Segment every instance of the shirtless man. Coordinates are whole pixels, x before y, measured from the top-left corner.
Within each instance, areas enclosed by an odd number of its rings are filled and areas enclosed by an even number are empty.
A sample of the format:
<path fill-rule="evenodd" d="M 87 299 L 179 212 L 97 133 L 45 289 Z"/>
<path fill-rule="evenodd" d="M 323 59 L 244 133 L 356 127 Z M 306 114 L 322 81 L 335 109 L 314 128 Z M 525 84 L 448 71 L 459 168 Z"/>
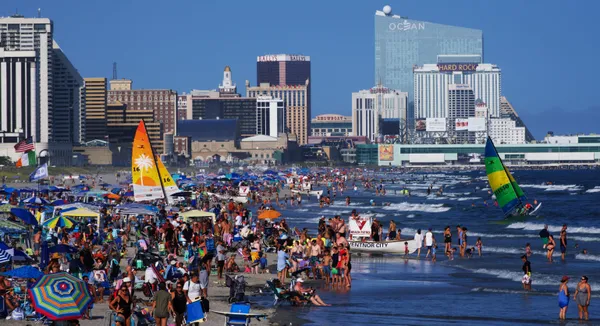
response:
<path fill-rule="evenodd" d="M 321 247 L 317 244 L 316 240 L 312 240 L 310 250 L 310 263 L 314 279 L 316 279 L 316 271 L 319 264 L 319 257 L 321 254 Z"/>
<path fill-rule="evenodd" d="M 40 246 L 41 234 L 41 230 L 37 232 L 36 232 L 33 237 L 34 245 L 34 251 L 36 256 L 39 256 L 40 252 Z"/>

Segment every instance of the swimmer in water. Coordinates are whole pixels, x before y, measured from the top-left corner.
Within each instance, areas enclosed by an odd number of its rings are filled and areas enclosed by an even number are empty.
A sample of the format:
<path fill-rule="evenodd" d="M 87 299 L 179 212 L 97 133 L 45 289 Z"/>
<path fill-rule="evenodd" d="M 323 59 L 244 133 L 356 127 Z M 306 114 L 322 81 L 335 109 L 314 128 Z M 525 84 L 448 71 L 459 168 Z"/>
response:
<path fill-rule="evenodd" d="M 371 199 L 370 202 L 371 206 L 376 206 L 376 205 L 373 199 Z"/>

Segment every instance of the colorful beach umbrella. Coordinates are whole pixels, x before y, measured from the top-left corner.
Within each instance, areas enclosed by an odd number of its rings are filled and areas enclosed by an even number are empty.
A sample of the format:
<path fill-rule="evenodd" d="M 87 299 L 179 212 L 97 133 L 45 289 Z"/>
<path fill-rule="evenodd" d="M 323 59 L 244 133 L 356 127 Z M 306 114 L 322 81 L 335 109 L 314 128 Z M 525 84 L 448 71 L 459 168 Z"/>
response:
<path fill-rule="evenodd" d="M 35 196 L 33 197 L 28 198 L 22 201 L 25 203 L 30 204 L 45 205 L 49 205 L 50 203 L 46 200 L 40 197 Z"/>
<path fill-rule="evenodd" d="M 29 295 L 36 311 L 49 319 L 54 321 L 79 319 L 83 316 L 83 312 L 87 309 L 92 300 L 86 284 L 81 280 L 67 273 L 62 272 L 58 273 L 45 275 L 29 290 Z"/>
<path fill-rule="evenodd" d="M 281 213 L 275 210 L 265 210 L 259 214 L 258 218 L 261 219 L 275 219 L 281 216 Z"/>
<path fill-rule="evenodd" d="M 43 225 L 49 228 L 53 228 L 58 227 L 69 229 L 73 228 L 75 226 L 76 222 L 65 216 L 59 215 L 57 216 L 52 218 L 44 222 Z"/>

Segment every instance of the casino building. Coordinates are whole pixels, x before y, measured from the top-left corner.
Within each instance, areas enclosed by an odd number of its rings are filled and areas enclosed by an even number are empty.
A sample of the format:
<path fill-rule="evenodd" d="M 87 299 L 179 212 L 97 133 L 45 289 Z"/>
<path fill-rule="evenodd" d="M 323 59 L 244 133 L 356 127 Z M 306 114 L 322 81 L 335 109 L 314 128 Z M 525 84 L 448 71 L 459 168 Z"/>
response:
<path fill-rule="evenodd" d="M 391 6 L 385 6 L 382 11 L 376 11 L 375 16 L 375 72 L 374 76 L 375 84 L 380 83 L 390 88 L 409 93 L 409 102 L 408 115 L 413 116 L 412 110 L 413 92 L 413 65 L 420 66 L 436 62 L 437 56 L 441 54 L 475 54 L 483 57 L 483 34 L 481 30 L 440 24 L 410 19 L 393 13 Z"/>
<path fill-rule="evenodd" d="M 492 117 L 500 117 L 501 81 L 501 70 L 495 64 L 483 63 L 481 55 L 439 55 L 435 64 L 430 63 L 414 67 L 414 98 L 415 118 L 448 118 L 450 114 L 451 103 L 449 94 L 454 90 L 450 85 L 464 85 L 470 87 L 474 96 L 474 99 L 486 103 L 488 110 L 488 114 Z"/>
<path fill-rule="evenodd" d="M 352 117 L 348 116 L 344 116 L 336 114 L 325 114 L 317 116 L 311 120 L 311 136 L 352 136 Z"/>

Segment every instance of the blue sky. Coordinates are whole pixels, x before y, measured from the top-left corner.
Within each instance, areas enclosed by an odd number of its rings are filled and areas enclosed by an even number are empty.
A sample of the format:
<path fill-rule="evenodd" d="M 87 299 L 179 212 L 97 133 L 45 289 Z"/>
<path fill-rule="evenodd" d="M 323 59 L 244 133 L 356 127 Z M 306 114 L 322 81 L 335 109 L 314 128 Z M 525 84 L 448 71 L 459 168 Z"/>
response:
<path fill-rule="evenodd" d="M 1 0 L 0 15 L 5 16 L 18 12 L 28 17 L 36 16 L 38 7 L 42 9 L 42 15 L 54 21 L 56 39 L 83 77 L 112 76 L 112 63 L 117 61 L 119 78 L 132 78 L 136 88 L 170 88 L 182 92 L 191 90 L 216 88 L 221 80 L 224 66 L 231 65 L 234 80 L 243 94 L 245 80 L 256 83 L 255 56 L 272 53 L 288 53 L 310 55 L 312 63 L 313 114 L 336 113 L 351 115 L 351 92 L 371 87 L 374 82 L 374 12 L 389 3 L 394 13 L 420 20 L 480 29 L 484 32 L 485 62 L 497 64 L 503 71 L 502 92 L 516 108 L 536 137 L 542 137 L 548 129 L 559 133 L 600 132 L 600 105 L 597 100 L 600 68 L 596 62 L 600 48 L 597 12 L 600 8 L 600 1 L 590 0 L 565 1 L 555 0 L 465 0 L 343 1 L 207 0 L 57 0 Z"/>

